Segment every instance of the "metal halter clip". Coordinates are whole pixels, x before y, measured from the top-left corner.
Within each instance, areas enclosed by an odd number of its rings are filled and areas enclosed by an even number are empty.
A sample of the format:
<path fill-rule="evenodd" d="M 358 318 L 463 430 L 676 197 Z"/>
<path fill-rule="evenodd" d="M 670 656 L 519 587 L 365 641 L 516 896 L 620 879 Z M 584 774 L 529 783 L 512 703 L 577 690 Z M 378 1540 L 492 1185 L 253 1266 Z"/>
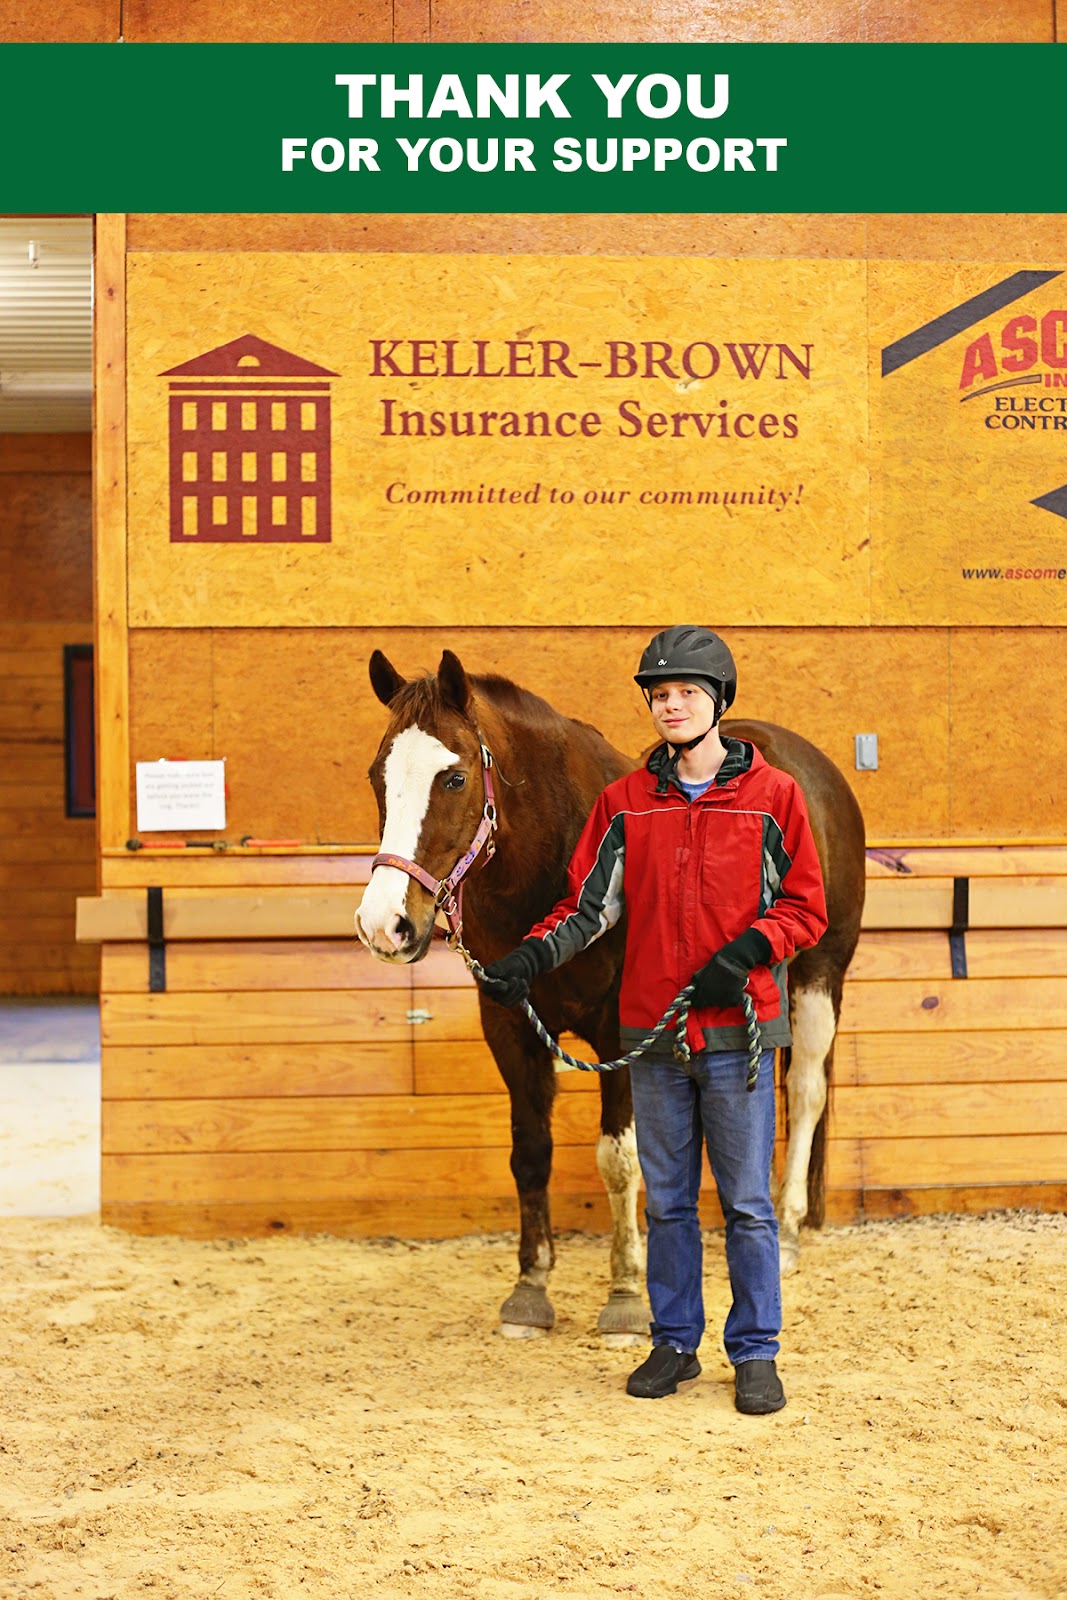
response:
<path fill-rule="evenodd" d="M 446 947 L 452 951 L 463 950 L 462 937 L 463 932 L 462 915 L 456 902 L 453 898 L 445 909 L 445 914 L 450 924 L 449 931 L 445 937 Z M 453 926 L 453 915 L 455 919 Z"/>

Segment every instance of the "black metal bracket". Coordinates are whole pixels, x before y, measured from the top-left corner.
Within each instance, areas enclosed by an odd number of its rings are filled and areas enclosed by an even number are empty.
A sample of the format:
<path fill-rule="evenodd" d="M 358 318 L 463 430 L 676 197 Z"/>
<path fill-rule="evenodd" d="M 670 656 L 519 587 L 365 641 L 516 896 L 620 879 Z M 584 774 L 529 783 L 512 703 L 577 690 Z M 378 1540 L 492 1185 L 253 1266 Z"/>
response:
<path fill-rule="evenodd" d="M 953 897 L 952 926 L 949 931 L 951 974 L 953 978 L 967 978 L 968 974 L 965 935 L 969 925 L 969 878 L 956 876 L 953 880 Z"/>
<path fill-rule="evenodd" d="M 147 923 L 149 954 L 149 990 L 153 993 L 166 992 L 166 950 L 163 932 L 163 891 L 161 886 L 149 886 L 147 890 Z"/>

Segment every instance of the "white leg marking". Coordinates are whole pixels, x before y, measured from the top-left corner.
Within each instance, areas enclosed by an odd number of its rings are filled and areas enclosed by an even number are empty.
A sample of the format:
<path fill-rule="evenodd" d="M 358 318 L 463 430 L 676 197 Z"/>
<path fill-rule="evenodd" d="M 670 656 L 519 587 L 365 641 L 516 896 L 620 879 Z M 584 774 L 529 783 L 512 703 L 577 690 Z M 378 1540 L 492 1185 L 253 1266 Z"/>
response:
<path fill-rule="evenodd" d="M 637 1221 L 636 1204 L 640 1173 L 634 1129 L 632 1123 L 619 1136 L 601 1135 L 597 1146 L 597 1164 L 608 1194 L 613 1220 L 611 1259 L 611 1291 L 642 1294 L 644 1285 L 644 1249 Z"/>
<path fill-rule="evenodd" d="M 385 821 L 380 850 L 415 861 L 424 820 L 428 809 L 433 781 L 437 774 L 456 763 L 460 758 L 424 729 L 413 726 L 403 729 L 394 740 L 384 765 L 385 799 Z M 373 870 L 355 917 L 356 934 L 376 955 L 395 956 L 401 942 L 397 932 L 411 880 L 402 870 L 381 865 Z"/>
<path fill-rule="evenodd" d="M 552 1254 L 550 1246 L 547 1240 L 542 1239 L 538 1244 L 534 1264 L 526 1271 L 520 1274 L 520 1281 L 541 1289 L 546 1289 L 552 1267 Z"/>
<path fill-rule="evenodd" d="M 792 1056 L 787 1079 L 789 1114 L 789 1138 L 784 1173 L 779 1196 L 779 1221 L 784 1238 L 795 1243 L 801 1221 L 807 1210 L 807 1179 L 814 1131 L 826 1103 L 827 1088 L 825 1062 L 834 1038 L 835 1024 L 830 994 L 824 989 L 800 989 L 793 996 L 792 1036 Z"/>

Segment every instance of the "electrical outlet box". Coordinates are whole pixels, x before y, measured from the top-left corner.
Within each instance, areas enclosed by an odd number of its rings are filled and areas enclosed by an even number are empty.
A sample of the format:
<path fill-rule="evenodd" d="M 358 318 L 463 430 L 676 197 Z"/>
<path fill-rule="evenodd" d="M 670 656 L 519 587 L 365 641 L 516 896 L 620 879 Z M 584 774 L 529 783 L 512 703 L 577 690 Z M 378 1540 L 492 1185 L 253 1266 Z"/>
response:
<path fill-rule="evenodd" d="M 878 737 L 876 733 L 855 734 L 855 765 L 857 771 L 878 770 Z"/>

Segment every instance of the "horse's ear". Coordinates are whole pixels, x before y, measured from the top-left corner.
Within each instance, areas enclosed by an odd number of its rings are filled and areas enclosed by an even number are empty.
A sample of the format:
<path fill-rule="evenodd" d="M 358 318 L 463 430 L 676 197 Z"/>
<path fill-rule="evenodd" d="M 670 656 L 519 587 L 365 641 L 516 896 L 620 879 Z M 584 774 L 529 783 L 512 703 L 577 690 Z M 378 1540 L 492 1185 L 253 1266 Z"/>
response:
<path fill-rule="evenodd" d="M 456 655 L 446 648 L 442 655 L 438 671 L 439 682 L 445 702 L 462 714 L 467 714 L 471 699 L 471 685 L 465 669 Z"/>
<path fill-rule="evenodd" d="M 399 674 L 381 650 L 375 649 L 370 659 L 369 666 L 370 681 L 377 697 L 382 704 L 388 707 L 398 692 L 408 681 Z"/>

